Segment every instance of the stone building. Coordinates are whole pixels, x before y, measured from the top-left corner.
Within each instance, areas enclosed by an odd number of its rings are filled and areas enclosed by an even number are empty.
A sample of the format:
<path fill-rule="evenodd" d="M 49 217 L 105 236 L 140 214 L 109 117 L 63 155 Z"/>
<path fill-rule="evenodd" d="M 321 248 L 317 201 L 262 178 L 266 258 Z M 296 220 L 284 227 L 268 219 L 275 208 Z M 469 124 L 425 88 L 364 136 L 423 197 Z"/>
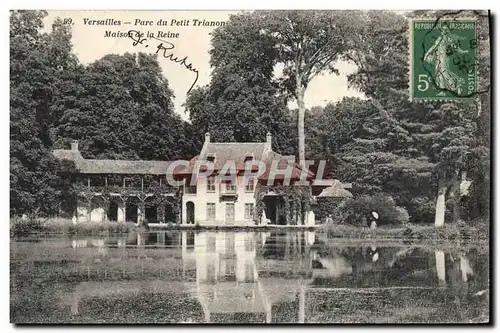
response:
<path fill-rule="evenodd" d="M 313 191 L 316 187 L 323 190 L 327 185 L 317 186 L 313 185 L 314 174 L 308 171 L 304 177 L 301 166 L 295 162 L 295 156 L 282 156 L 272 150 L 272 137 L 268 132 L 266 142 L 257 142 L 247 143 L 235 142 L 227 143 L 211 142 L 209 133 L 207 133 L 200 154 L 192 159 L 188 167 L 175 175 L 186 180 L 182 194 L 182 223 L 188 224 L 197 223 L 201 225 L 237 225 L 242 226 L 266 223 L 277 224 L 289 224 L 293 218 L 293 224 L 307 224 L 310 219 L 309 212 L 299 211 L 299 207 L 287 207 L 293 213 L 284 221 L 287 212 L 283 199 L 283 193 L 278 193 L 276 189 L 283 185 L 294 188 L 302 175 L 307 185 L 303 186 L 306 196 L 312 198 Z M 205 162 L 212 163 L 214 171 L 211 175 L 200 177 L 196 173 Z M 219 176 L 229 174 L 227 167 L 233 165 L 236 174 L 235 181 L 222 180 Z M 256 178 L 248 177 L 245 171 L 250 170 L 256 173 L 259 164 L 265 168 L 265 172 Z M 258 204 L 262 204 L 262 215 L 256 216 Z M 290 184 L 284 183 L 285 173 L 290 177 Z M 192 182 L 194 176 L 196 181 Z"/>
<path fill-rule="evenodd" d="M 84 159 L 79 150 L 77 141 L 73 142 L 70 150 L 59 149 L 52 152 L 61 163 L 61 171 L 70 179 L 76 195 L 76 202 L 73 213 L 78 221 L 128 221 L 136 223 L 175 223 L 207 225 L 253 225 L 262 223 L 279 224 L 314 224 L 314 217 L 305 203 L 329 184 L 315 185 L 313 172 L 302 170 L 301 166 L 295 162 L 295 156 L 282 156 L 272 150 L 272 138 L 269 133 L 265 142 L 249 143 L 224 143 L 211 142 L 208 132 L 200 154 L 189 161 L 143 161 Z M 254 178 L 245 176 L 245 170 L 256 171 L 257 163 L 265 167 L 265 172 Z M 213 173 L 201 176 L 200 165 L 213 164 Z M 228 171 L 226 167 L 232 165 L 235 177 L 229 181 L 223 177 Z M 292 192 L 300 188 L 302 192 L 291 204 L 287 199 Z M 183 185 L 175 186 L 169 180 L 184 181 Z M 302 178 L 302 187 L 294 186 Z M 286 173 L 290 183 L 284 182 Z"/>
<path fill-rule="evenodd" d="M 78 148 L 78 141 L 73 141 L 70 150 L 59 149 L 52 152 L 59 161 L 67 163 L 60 163 L 61 172 L 67 175 L 75 190 L 76 198 L 73 213 L 78 222 L 87 221 L 98 222 L 107 220 L 121 222 L 129 221 L 141 224 L 146 220 L 151 223 L 176 222 L 180 221 L 180 204 L 177 193 L 178 189 L 169 185 L 166 179 L 168 167 L 171 162 L 163 161 L 104 160 L 83 158 Z"/>

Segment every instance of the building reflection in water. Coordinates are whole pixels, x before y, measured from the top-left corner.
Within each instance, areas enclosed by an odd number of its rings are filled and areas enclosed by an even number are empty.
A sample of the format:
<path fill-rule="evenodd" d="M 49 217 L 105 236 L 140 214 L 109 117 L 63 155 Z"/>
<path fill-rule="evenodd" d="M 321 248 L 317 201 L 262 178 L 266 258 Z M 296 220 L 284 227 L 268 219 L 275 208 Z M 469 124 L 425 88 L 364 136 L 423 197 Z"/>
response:
<path fill-rule="evenodd" d="M 206 322 L 265 322 L 269 323 L 273 321 L 273 305 L 285 302 L 298 302 L 294 322 L 304 322 L 305 316 L 306 287 L 310 279 L 298 277 L 290 278 L 281 277 L 286 270 L 287 261 L 280 263 L 265 259 L 257 256 L 257 252 L 261 251 L 270 237 L 270 233 L 236 232 L 201 232 L 194 235 L 194 248 L 188 249 L 187 243 L 183 242 L 183 259 L 184 265 L 195 266 L 196 274 L 196 289 L 191 292 L 199 301 L 203 308 Z M 303 250 L 301 254 L 297 249 L 304 245 L 303 233 L 293 241 L 286 240 L 287 245 L 294 244 L 292 249 L 285 246 L 284 251 L 287 255 L 296 254 L 293 258 L 289 257 L 290 263 L 300 261 L 304 267 L 311 269 L 311 254 Z M 259 276 L 258 265 L 267 275 L 263 277 Z"/>
<path fill-rule="evenodd" d="M 360 290 L 369 287 L 381 288 L 423 286 L 447 286 L 467 284 L 473 274 L 473 269 L 464 252 L 454 256 L 441 250 L 427 251 L 411 248 L 378 248 L 374 245 L 356 246 L 344 245 L 326 253 L 314 246 L 316 237 L 312 232 L 278 234 L 246 232 L 203 232 L 185 231 L 178 232 L 141 233 L 111 240 L 93 239 L 73 240 L 70 247 L 89 255 L 84 264 L 88 269 L 88 281 L 80 282 L 72 293 L 65 296 L 71 305 L 71 313 L 76 316 L 79 312 L 79 304 L 83 298 L 134 295 L 146 292 L 183 294 L 196 300 L 204 311 L 197 314 L 207 322 L 242 322 L 246 323 L 259 322 L 305 322 L 314 304 L 315 293 L 322 289 L 331 292 L 338 289 Z M 109 280 L 91 281 L 90 270 L 98 275 L 101 268 L 112 270 L 114 266 L 122 269 L 123 278 L 113 281 Z M 161 278 L 161 268 L 175 270 L 166 260 L 167 247 L 174 253 L 169 262 L 178 264 L 179 279 Z M 154 274 L 160 269 L 160 278 Z"/>
<path fill-rule="evenodd" d="M 203 232 L 195 235 L 194 246 L 194 251 L 183 251 L 183 260 L 196 263 L 196 289 L 194 293 L 203 308 L 206 322 L 231 321 L 244 314 L 253 318 L 248 319 L 260 321 L 264 319 L 267 323 L 271 321 L 271 310 L 263 294 L 258 282 L 258 273 L 255 260 L 256 256 L 256 241 L 254 233 L 221 233 Z"/>

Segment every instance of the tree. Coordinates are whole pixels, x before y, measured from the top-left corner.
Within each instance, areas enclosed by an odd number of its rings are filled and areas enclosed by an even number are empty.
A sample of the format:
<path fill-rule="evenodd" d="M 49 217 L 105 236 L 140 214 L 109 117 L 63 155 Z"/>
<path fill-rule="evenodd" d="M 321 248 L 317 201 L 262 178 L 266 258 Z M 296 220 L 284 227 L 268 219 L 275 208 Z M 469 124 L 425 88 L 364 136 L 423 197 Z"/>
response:
<path fill-rule="evenodd" d="M 184 151 L 187 144 L 184 132 L 184 124 L 179 115 L 175 114 L 172 101 L 173 95 L 154 55 L 140 54 L 108 55 L 84 68 L 78 67 L 70 74 L 62 105 L 63 111 L 59 119 L 55 133 L 59 145 L 67 147 L 70 140 L 77 139 L 82 141 L 81 149 L 83 156 L 89 158 L 174 160 L 185 157 Z"/>
<path fill-rule="evenodd" d="M 460 181 L 462 172 L 467 172 L 467 166 L 470 161 L 470 156 L 471 150 L 474 144 L 474 135 L 477 126 L 475 119 L 477 112 L 476 106 L 474 101 L 462 101 L 464 102 L 452 101 L 454 102 L 441 103 L 432 113 L 428 123 L 419 135 L 424 146 L 428 148 L 428 155 L 435 164 L 434 174 L 437 179 L 438 189 L 436 204 L 435 225 L 440 226 L 444 225 L 445 217 L 445 201 L 446 194 L 449 190 L 450 203 L 452 215 L 452 221 L 457 222 L 459 217 Z"/>
<path fill-rule="evenodd" d="M 286 106 L 286 98 L 279 91 L 278 83 L 273 77 L 273 71 L 276 60 L 276 52 L 274 48 L 274 42 L 270 36 L 260 36 L 260 26 L 252 14 L 244 14 L 231 17 L 228 23 L 224 27 L 216 29 L 213 34 L 210 64 L 213 68 L 212 79 L 209 85 L 192 91 L 187 100 L 186 104 L 192 125 L 198 131 L 198 137 L 203 137 L 203 133 L 210 132 L 213 141 L 257 142 L 265 141 L 267 131 L 272 133 L 274 149 L 281 153 L 291 154 L 295 151 L 290 144 L 293 128 L 290 115 Z"/>
<path fill-rule="evenodd" d="M 412 218 L 416 212 L 425 220 L 429 219 L 429 200 L 435 200 L 435 224 L 439 226 L 445 222 L 445 195 L 449 191 L 452 220 L 458 220 L 459 185 L 461 172 L 473 169 L 477 171 L 477 167 L 470 167 L 482 159 L 478 157 L 488 149 L 480 148 L 484 143 L 484 132 L 480 134 L 478 128 L 477 108 L 474 101 L 463 101 L 412 103 L 408 101 L 407 89 L 408 75 L 406 67 L 408 63 L 407 25 L 405 17 L 393 13 L 376 11 L 367 13 L 367 21 L 361 28 L 356 45 L 346 56 L 358 66 L 358 71 L 349 77 L 350 83 L 359 88 L 365 93 L 376 108 L 380 117 L 379 130 L 385 127 L 385 131 L 381 131 L 377 137 L 383 140 L 390 139 L 377 149 L 381 152 L 385 150 L 395 155 L 402 165 L 407 164 L 406 171 L 411 170 L 411 166 L 419 165 L 415 160 L 420 161 L 422 181 L 417 192 L 401 193 L 401 199 L 412 198 L 414 210 L 409 208 Z M 409 183 L 399 180 L 393 184 L 394 190 L 406 188 L 410 189 Z M 430 13 L 430 15 L 443 15 L 446 13 Z M 484 59 L 479 61 L 479 67 L 484 63 Z M 485 40 L 483 35 L 479 40 Z M 427 214 L 420 214 L 427 210 Z"/>
<path fill-rule="evenodd" d="M 60 72 L 67 69 L 69 54 L 71 47 L 68 27 L 56 21 L 50 34 L 39 32 L 43 27 L 43 18 L 48 14 L 43 11 L 11 11 L 10 16 L 10 186 L 11 214 L 47 214 L 55 212 L 60 202 L 61 193 L 60 189 L 61 181 L 55 173 L 56 168 L 55 162 L 51 154 L 52 142 L 50 133 L 51 119 L 51 107 L 56 95 L 55 91 Z"/>
<path fill-rule="evenodd" d="M 361 23 L 357 12 L 345 11 L 263 11 L 255 14 L 262 27 L 261 35 L 272 36 L 278 53 L 277 58 L 279 63 L 283 64 L 283 84 L 287 91 L 296 99 L 298 106 L 298 119 L 297 123 L 299 148 L 299 160 L 305 167 L 305 133 L 304 126 L 306 110 L 304 100 L 305 93 L 310 82 L 318 75 L 326 71 L 339 74 L 334 66 L 335 62 L 343 57 L 352 45 L 351 35 L 357 25 Z"/>
<path fill-rule="evenodd" d="M 67 107 L 60 120 L 56 134 L 67 148 L 68 141 L 76 139 L 81 141 L 81 146 L 82 155 L 87 158 L 138 159 L 137 149 L 137 133 L 133 132 L 138 128 L 139 118 L 125 81 L 131 74 L 135 61 L 132 55 L 124 57 L 109 55 L 81 69 L 80 76 L 75 76 L 76 83 L 75 96 L 68 101 L 74 102 L 74 107 Z"/>
<path fill-rule="evenodd" d="M 309 120 L 306 124 L 306 132 L 310 140 L 307 151 L 313 159 L 327 159 L 332 161 L 336 171 L 329 175 L 340 179 L 345 177 L 342 174 L 342 160 L 337 158 L 342 147 L 355 139 L 360 137 L 362 132 L 374 111 L 373 105 L 368 101 L 357 98 L 344 98 L 336 103 L 329 103 L 323 108 L 313 108 L 310 113 Z"/>
<path fill-rule="evenodd" d="M 139 116 L 139 128 L 137 128 L 138 139 L 138 143 L 137 151 L 140 159 L 168 160 L 185 159 L 189 144 L 185 132 L 185 123 L 175 111 L 172 100 L 174 96 L 167 80 L 163 74 L 158 62 L 156 56 L 140 53 L 136 55 L 136 62 L 132 76 L 128 82 L 130 94 L 134 101 L 135 109 Z"/>

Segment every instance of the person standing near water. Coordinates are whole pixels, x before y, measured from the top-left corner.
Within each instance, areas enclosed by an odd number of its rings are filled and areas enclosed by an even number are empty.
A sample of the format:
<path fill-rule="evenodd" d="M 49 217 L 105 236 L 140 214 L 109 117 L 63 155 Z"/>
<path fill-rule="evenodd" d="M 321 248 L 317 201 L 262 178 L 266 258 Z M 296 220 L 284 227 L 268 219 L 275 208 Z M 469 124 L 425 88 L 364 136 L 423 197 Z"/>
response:
<path fill-rule="evenodd" d="M 370 226 L 370 229 L 376 229 L 378 225 L 379 216 L 377 212 L 372 211 L 371 215 L 372 215 Z"/>

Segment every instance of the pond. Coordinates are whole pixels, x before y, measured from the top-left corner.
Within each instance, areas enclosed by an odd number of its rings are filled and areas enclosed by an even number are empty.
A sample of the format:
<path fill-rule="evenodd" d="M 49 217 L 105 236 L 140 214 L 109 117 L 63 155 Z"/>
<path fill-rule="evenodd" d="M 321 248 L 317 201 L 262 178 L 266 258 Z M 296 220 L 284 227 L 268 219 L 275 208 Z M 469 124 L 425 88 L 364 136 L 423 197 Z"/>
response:
<path fill-rule="evenodd" d="M 458 246 L 424 246 L 400 242 L 384 243 L 373 241 L 326 240 L 322 234 L 311 232 L 220 232 L 164 231 L 163 232 L 133 233 L 118 236 L 84 237 L 55 236 L 12 238 L 10 256 L 10 317 L 12 323 L 452 323 L 487 322 L 489 318 L 489 255 L 487 246 L 469 244 Z"/>

